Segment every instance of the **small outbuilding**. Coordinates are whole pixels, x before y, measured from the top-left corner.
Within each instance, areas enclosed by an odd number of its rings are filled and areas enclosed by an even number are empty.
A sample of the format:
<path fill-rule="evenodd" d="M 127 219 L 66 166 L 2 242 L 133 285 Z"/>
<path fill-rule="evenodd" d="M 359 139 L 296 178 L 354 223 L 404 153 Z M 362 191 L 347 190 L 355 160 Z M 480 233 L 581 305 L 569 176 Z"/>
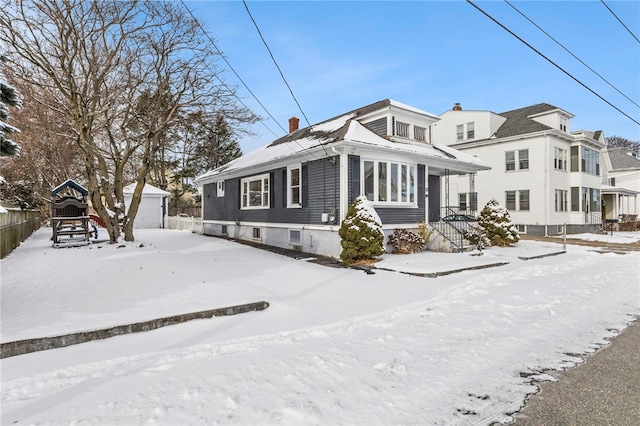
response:
<path fill-rule="evenodd" d="M 165 227 L 165 220 L 167 213 L 167 199 L 170 193 L 159 188 L 153 186 L 149 184 L 145 184 L 137 214 L 134 220 L 134 229 L 156 229 Z M 123 188 L 126 208 L 128 209 L 132 199 L 136 184 L 134 183 Z"/>

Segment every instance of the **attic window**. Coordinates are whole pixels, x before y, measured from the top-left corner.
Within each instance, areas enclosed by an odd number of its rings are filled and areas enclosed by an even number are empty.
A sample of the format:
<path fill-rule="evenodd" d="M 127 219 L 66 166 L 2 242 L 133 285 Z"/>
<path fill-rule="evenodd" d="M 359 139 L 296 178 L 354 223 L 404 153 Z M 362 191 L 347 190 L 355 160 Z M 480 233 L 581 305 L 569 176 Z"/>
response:
<path fill-rule="evenodd" d="M 560 130 L 564 131 L 565 132 L 567 131 L 567 127 L 568 121 L 566 117 L 560 117 Z"/>
<path fill-rule="evenodd" d="M 409 136 L 409 124 L 404 122 L 396 121 L 396 135 L 400 137 L 403 137 L 408 138 Z"/>
<path fill-rule="evenodd" d="M 414 139 L 418 141 L 425 141 L 425 128 L 417 126 L 414 126 Z"/>

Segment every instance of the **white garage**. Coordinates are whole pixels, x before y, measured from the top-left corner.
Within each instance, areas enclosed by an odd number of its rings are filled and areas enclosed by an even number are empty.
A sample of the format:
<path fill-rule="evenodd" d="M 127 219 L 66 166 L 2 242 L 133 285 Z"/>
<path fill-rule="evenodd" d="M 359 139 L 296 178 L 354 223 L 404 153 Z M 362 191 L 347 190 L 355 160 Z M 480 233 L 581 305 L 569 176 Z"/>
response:
<path fill-rule="evenodd" d="M 168 192 L 146 183 L 143 189 L 141 201 L 134 222 L 134 229 L 165 228 L 165 218 L 167 214 L 167 199 L 170 194 Z M 127 210 L 131 201 L 135 187 L 135 183 L 123 188 L 125 203 Z"/>

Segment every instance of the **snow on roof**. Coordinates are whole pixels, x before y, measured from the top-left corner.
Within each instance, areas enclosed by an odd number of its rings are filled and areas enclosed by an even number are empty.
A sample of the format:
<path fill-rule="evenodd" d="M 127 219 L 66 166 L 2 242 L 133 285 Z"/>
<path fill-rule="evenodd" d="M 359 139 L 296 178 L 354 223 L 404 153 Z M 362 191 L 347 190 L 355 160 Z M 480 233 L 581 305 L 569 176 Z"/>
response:
<path fill-rule="evenodd" d="M 145 195 L 149 195 L 166 196 L 170 195 L 170 193 L 161 189 L 156 187 L 149 184 L 145 184 L 142 193 Z M 136 186 L 135 182 L 129 185 L 128 185 L 123 188 L 123 194 L 133 194 Z"/>
<path fill-rule="evenodd" d="M 407 105 L 391 100 L 387 100 L 347 113 L 312 126 L 295 131 L 269 144 L 240 157 L 218 168 L 205 173 L 196 178 L 196 182 L 222 174 L 226 174 L 234 171 L 270 163 L 298 155 L 302 160 L 317 159 L 317 154 L 309 152 L 314 148 L 342 140 L 367 144 L 399 152 L 412 153 L 418 155 L 457 161 L 488 169 L 489 167 L 476 158 L 445 146 L 420 143 L 414 144 L 390 141 L 376 134 L 354 119 L 365 110 L 375 107 L 379 104 L 385 103 L 417 113 L 437 118 L 437 116 Z"/>

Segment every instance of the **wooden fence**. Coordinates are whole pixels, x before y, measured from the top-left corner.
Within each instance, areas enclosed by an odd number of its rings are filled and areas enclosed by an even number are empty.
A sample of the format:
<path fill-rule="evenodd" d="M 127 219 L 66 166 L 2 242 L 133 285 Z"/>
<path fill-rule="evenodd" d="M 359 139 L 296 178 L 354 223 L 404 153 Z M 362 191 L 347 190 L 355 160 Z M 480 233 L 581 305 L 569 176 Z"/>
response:
<path fill-rule="evenodd" d="M 34 210 L 22 211 L 18 209 L 13 209 L 7 208 L 7 213 L 0 213 L 0 258 L 3 258 L 13 251 L 18 245 L 32 234 L 36 230 L 40 227 L 41 223 L 40 211 Z"/>

